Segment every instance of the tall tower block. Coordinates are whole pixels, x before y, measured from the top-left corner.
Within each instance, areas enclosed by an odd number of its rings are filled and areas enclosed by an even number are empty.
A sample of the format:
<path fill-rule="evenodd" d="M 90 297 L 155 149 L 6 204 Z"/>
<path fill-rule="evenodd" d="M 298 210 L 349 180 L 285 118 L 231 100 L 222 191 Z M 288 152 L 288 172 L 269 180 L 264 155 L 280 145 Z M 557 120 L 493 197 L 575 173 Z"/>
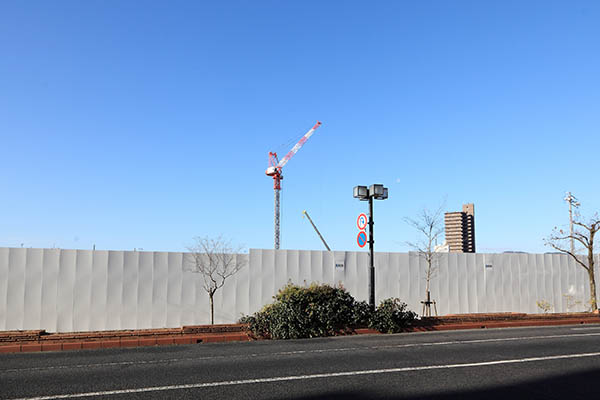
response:
<path fill-rule="evenodd" d="M 471 253 L 475 253 L 475 237 L 474 204 L 472 203 L 462 205 L 462 212 L 451 212 L 445 213 L 444 219 L 445 221 L 445 232 L 446 242 L 449 246 L 449 252 Z"/>

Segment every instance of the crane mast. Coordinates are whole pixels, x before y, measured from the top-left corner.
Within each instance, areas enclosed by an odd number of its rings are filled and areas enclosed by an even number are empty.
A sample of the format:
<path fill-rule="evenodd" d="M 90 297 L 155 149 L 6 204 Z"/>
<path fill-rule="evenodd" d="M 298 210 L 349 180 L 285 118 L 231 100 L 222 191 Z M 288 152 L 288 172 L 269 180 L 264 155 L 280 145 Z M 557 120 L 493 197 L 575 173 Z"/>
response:
<path fill-rule="evenodd" d="M 283 178 L 282 169 L 287 163 L 298 151 L 321 124 L 318 120 L 315 125 L 307 132 L 281 160 L 279 160 L 276 152 L 269 152 L 269 166 L 265 173 L 273 178 L 274 188 L 274 247 L 276 250 L 280 248 L 280 201 L 281 181 Z"/>

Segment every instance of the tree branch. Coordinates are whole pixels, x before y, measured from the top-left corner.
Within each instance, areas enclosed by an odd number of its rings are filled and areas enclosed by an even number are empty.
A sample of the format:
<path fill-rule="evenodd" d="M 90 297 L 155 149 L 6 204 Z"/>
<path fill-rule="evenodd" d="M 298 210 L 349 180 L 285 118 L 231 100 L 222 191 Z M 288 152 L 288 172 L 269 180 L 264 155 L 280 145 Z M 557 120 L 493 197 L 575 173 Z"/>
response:
<path fill-rule="evenodd" d="M 585 269 L 589 270 L 588 266 L 587 266 L 581 261 L 579 259 L 576 254 L 574 254 L 570 251 L 566 249 L 562 248 L 555 244 L 550 242 L 546 243 L 556 250 L 570 256 Z"/>

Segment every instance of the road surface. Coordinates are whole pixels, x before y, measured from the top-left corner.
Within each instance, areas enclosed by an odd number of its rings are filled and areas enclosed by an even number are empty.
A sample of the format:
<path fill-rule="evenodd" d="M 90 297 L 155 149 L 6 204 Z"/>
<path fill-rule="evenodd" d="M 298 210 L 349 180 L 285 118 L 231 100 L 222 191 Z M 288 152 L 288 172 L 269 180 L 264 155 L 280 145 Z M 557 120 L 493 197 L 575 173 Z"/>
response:
<path fill-rule="evenodd" d="M 126 399 L 363 399 L 517 399 L 600 399 L 600 325 L 579 326 L 434 332 L 391 335 L 367 335 L 306 340 L 211 344 L 95 350 L 50 353 L 0 354 L 0 399 Z"/>

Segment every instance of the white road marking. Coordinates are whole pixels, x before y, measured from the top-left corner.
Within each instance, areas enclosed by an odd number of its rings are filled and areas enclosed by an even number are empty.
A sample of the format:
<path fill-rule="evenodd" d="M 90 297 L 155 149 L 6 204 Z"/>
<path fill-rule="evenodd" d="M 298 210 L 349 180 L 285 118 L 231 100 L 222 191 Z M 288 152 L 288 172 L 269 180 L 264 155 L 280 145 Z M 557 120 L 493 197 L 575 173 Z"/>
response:
<path fill-rule="evenodd" d="M 582 333 L 578 334 L 570 334 L 520 337 L 500 338 L 437 342 L 412 343 L 406 344 L 353 347 L 329 349 L 303 350 L 269 353 L 255 353 L 238 355 L 195 357 L 140 361 L 132 361 L 86 364 L 66 365 L 26 368 L 20 368 L 0 370 L 0 374 L 4 373 L 27 372 L 66 369 L 81 369 L 85 368 L 141 365 L 158 364 L 188 361 L 195 361 L 225 359 L 240 359 L 275 356 L 283 356 L 307 354 L 341 352 L 367 350 L 392 349 L 401 348 L 424 347 L 434 346 L 457 345 L 511 341 L 519 341 L 545 339 L 552 339 L 595 336 L 600 336 L 600 333 Z"/>
<path fill-rule="evenodd" d="M 575 330 L 576 331 L 581 330 L 585 330 L 600 329 L 600 326 L 594 326 L 596 327 L 591 327 L 575 328 L 571 328 L 571 330 Z"/>
<path fill-rule="evenodd" d="M 513 341 L 543 339 L 568 338 L 575 337 L 595 336 L 599 336 L 600 333 L 589 333 L 585 334 L 580 334 L 553 335 L 539 336 L 517 337 L 505 338 L 479 339 L 456 341 L 436 342 L 420 343 L 399 345 L 377 346 L 372 347 L 372 349 L 384 348 L 407 347 L 424 346 L 447 345 L 468 344 L 492 342 Z"/>
<path fill-rule="evenodd" d="M 507 364 L 535 362 L 564 359 L 570 359 L 600 356 L 600 352 L 588 353 L 572 354 L 538 357 L 468 363 L 422 366 L 382 369 L 364 370 L 302 375 L 274 377 L 201 383 L 124 389 L 82 393 L 64 394 L 45 396 L 20 398 L 11 400 L 50 400 L 105 396 L 139 393 L 194 389 L 213 387 L 280 382 L 326 378 L 344 377 L 364 375 L 370 375 L 407 372 L 428 370 L 481 367 Z"/>

